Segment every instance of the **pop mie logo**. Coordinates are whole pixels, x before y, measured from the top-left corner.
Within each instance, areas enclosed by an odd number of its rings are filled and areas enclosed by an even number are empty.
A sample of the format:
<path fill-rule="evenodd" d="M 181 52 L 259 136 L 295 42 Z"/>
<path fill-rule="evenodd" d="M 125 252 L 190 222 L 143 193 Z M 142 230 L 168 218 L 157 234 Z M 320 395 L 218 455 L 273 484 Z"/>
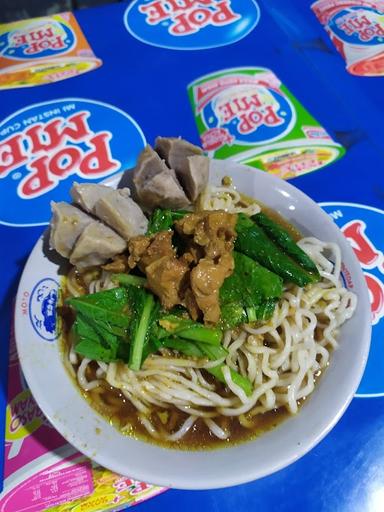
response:
<path fill-rule="evenodd" d="M 134 0 L 127 9 L 124 16 L 125 25 L 127 29 L 134 37 L 143 42 L 155 46 L 178 50 L 194 50 L 211 48 L 228 45 L 240 40 L 249 34 L 258 23 L 260 16 L 259 7 L 255 0 Z"/>
<path fill-rule="evenodd" d="M 384 227 L 384 211 L 369 206 L 350 203 L 332 203 L 320 204 L 335 222 L 349 242 L 362 268 L 368 289 L 371 306 L 372 322 L 372 338 L 370 352 L 365 372 L 356 395 L 362 397 L 384 396 L 384 350 L 382 341 L 384 332 L 384 248 L 382 235 Z M 353 289 L 353 282 L 349 282 L 351 277 L 346 274 L 346 281 L 349 288 Z"/>
<path fill-rule="evenodd" d="M 0 124 L 0 194 L 3 199 L 0 205 L 0 223 L 18 226 L 46 224 L 50 217 L 50 200 L 58 201 L 70 198 L 68 193 L 73 181 L 98 181 L 119 171 L 134 167 L 138 155 L 145 145 L 145 138 L 140 128 L 129 115 L 113 106 L 90 100 L 69 98 L 30 106 L 15 113 Z"/>
<path fill-rule="evenodd" d="M 348 43 L 363 46 L 375 45 L 384 43 L 384 13 L 380 12 L 374 8 L 357 6 L 352 6 L 336 13 L 329 22 L 328 27 L 339 39 Z"/>
<path fill-rule="evenodd" d="M 280 139 L 291 130 L 296 120 L 296 114 L 293 106 L 287 97 L 276 88 L 259 83 L 257 77 L 235 74 L 226 77 L 226 85 L 223 91 L 222 78 L 216 78 L 195 88 L 195 98 L 197 105 L 197 112 L 201 112 L 206 131 L 202 135 L 203 146 L 206 151 L 218 148 L 226 144 L 238 143 L 251 145 L 268 143 Z"/>
<path fill-rule="evenodd" d="M 76 36 L 70 27 L 57 21 L 51 20 L 39 21 L 18 29 L 7 32 L 0 35 L 0 55 L 6 58 L 18 60 L 28 60 L 37 58 L 52 57 L 65 53 L 71 50 L 76 43 Z"/>

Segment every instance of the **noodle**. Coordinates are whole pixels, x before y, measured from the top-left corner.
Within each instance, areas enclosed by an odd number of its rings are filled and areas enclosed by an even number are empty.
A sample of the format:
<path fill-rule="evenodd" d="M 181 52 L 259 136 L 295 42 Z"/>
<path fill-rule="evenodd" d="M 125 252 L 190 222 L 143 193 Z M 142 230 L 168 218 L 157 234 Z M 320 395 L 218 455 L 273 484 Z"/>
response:
<path fill-rule="evenodd" d="M 340 326 L 353 315 L 356 305 L 356 296 L 341 285 L 341 252 L 336 244 L 322 242 L 313 237 L 300 239 L 298 245 L 315 261 L 321 276 L 320 282 L 302 288 L 292 285 L 287 285 L 271 319 L 258 326 L 247 325 L 224 333 L 222 344 L 228 351 L 223 368 L 226 389 L 216 386 L 202 371 L 225 361 L 196 360 L 179 356 L 168 350 L 159 355 L 149 355 L 139 371 L 133 371 L 123 363 L 108 363 L 98 362 L 94 380 L 87 380 L 87 369 L 91 361 L 81 357 L 70 347 L 67 354 L 68 362 L 76 371 L 77 381 L 84 391 L 94 390 L 104 381 L 114 388 L 121 391 L 125 398 L 136 408 L 140 422 L 151 437 L 175 442 L 183 438 L 200 417 L 212 435 L 222 440 L 228 439 L 232 433 L 218 422 L 225 416 L 235 417 L 244 428 L 253 428 L 255 416 L 284 407 L 292 414 L 297 413 L 299 401 L 304 399 L 314 391 L 316 379 L 329 363 L 331 349 L 337 347 L 337 338 Z M 243 212 L 251 216 L 260 211 L 258 204 L 245 205 L 237 191 L 230 187 L 214 187 L 210 186 L 201 197 L 201 208 L 206 209 L 224 209 L 229 212 Z M 185 419 L 168 432 L 150 417 L 152 406 L 172 410 L 177 409 L 185 415 Z M 104 270 L 87 284 L 88 294 L 116 286 L 111 279 L 111 273 Z M 252 383 L 254 389 L 249 397 L 232 379 L 230 369 L 237 371 Z M 79 286 L 73 271 L 67 278 L 67 291 L 72 295 L 79 295 Z M 123 425 L 122 430 L 129 430 L 129 425 Z"/>
<path fill-rule="evenodd" d="M 230 213 L 243 213 L 249 216 L 259 213 L 261 209 L 259 205 L 254 202 L 248 205 L 243 205 L 240 194 L 231 186 L 208 186 L 201 196 L 200 203 L 201 210 L 224 210 Z"/>

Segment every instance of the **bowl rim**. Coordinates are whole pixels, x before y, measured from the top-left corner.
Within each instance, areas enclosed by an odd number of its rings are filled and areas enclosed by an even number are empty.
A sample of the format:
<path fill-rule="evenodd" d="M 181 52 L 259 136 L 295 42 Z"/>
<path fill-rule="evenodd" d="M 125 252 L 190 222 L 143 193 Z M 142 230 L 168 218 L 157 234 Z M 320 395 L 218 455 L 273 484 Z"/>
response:
<path fill-rule="evenodd" d="M 126 463 L 118 461 L 111 462 L 106 453 L 97 453 L 73 432 L 68 424 L 58 418 L 54 407 L 44 397 L 40 391 L 35 367 L 29 363 L 27 346 L 22 340 L 25 328 L 18 308 L 16 306 L 14 321 L 16 343 L 22 370 L 29 387 L 39 406 L 50 422 L 59 433 L 80 452 L 103 466 L 121 474 L 128 474 L 136 479 L 167 487 L 195 490 L 221 488 L 246 483 L 271 474 L 298 460 L 318 444 L 336 424 L 344 413 L 354 396 L 364 372 L 369 353 L 371 332 L 370 311 L 369 297 L 360 265 L 350 245 L 335 224 L 321 207 L 300 190 L 288 182 L 259 170 L 232 162 L 215 161 L 222 168 L 228 165 L 253 174 L 261 179 L 270 180 L 271 187 L 287 191 L 299 201 L 306 201 L 320 217 L 322 224 L 326 223 L 330 230 L 337 234 L 342 246 L 342 251 L 348 253 L 348 257 L 354 261 L 354 271 L 353 276 L 360 286 L 359 304 L 362 309 L 364 321 L 361 327 L 360 357 L 357 368 L 351 377 L 348 390 L 344 392 L 338 408 L 329 415 L 324 425 L 311 435 L 307 441 L 289 449 L 286 454 L 275 461 L 264 461 L 262 470 L 256 463 L 255 469 L 246 474 L 242 473 L 230 474 L 224 478 L 213 475 L 195 478 L 193 481 L 185 478 L 181 475 L 172 478 L 164 472 L 160 474 L 150 468 L 144 471 L 140 470 L 125 469 Z M 16 304 L 20 303 L 24 283 L 29 277 L 31 271 L 30 266 L 35 256 L 41 249 L 44 233 L 36 243 L 27 261 L 21 277 L 16 298 Z M 134 443 L 140 443 L 144 452 L 148 446 L 161 455 L 162 451 L 184 454 L 180 456 L 193 460 L 193 453 L 216 453 L 224 450 L 180 451 L 160 447 L 135 439 Z M 255 439 L 228 447 L 224 451 L 229 452 L 250 445 L 259 439 L 270 435 L 269 431 Z M 114 187 L 121 176 L 115 175 L 106 182 Z M 74 388 L 85 405 L 86 401 L 71 381 L 70 386 Z M 93 413 L 105 423 L 107 421 L 92 409 Z M 285 423 L 292 420 L 285 420 L 277 429 L 283 428 Z M 320 384 L 327 376 L 328 370 L 321 380 Z M 308 402 L 314 401 L 312 396 Z M 59 355 L 61 363 L 63 358 Z"/>

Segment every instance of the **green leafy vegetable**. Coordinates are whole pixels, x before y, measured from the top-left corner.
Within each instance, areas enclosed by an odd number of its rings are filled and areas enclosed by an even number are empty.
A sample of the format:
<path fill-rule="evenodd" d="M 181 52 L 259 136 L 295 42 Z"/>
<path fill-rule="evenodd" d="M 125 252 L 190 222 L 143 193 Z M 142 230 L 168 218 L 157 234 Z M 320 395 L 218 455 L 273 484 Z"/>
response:
<path fill-rule="evenodd" d="M 136 288 L 135 293 L 133 293 L 130 286 L 130 293 L 131 321 L 129 326 L 130 350 L 129 365 L 132 370 L 139 370 L 142 363 L 144 347 L 149 343 L 157 317 L 159 306 L 155 301 L 154 296 L 150 293 L 141 288 Z"/>
<path fill-rule="evenodd" d="M 129 319 L 126 314 L 127 296 L 125 289 L 119 288 L 101 292 L 80 297 L 68 299 L 66 303 L 76 310 L 76 319 L 72 327 L 72 331 L 75 342 L 75 350 L 80 354 L 91 359 L 99 360 L 107 362 L 113 361 L 127 353 L 126 349 L 127 341 L 127 330 L 129 323 Z"/>
<path fill-rule="evenodd" d="M 237 237 L 235 244 L 235 249 L 240 252 L 250 257 L 268 269 L 282 277 L 285 281 L 292 282 L 302 287 L 312 282 L 318 281 L 319 277 L 308 272 L 288 255 L 284 253 L 282 249 L 269 238 L 262 228 L 245 215 L 240 213 L 238 219 L 236 227 Z"/>
<path fill-rule="evenodd" d="M 134 275 L 132 274 L 119 273 L 111 275 L 112 282 L 116 282 L 121 285 L 124 286 L 130 285 L 135 286 L 145 286 L 147 282 L 146 278 L 144 277 Z"/>
<path fill-rule="evenodd" d="M 151 235 L 161 231 L 163 231 L 171 229 L 173 223 L 172 214 L 171 210 L 165 209 L 156 208 L 153 212 L 149 220 L 147 231 L 146 235 Z"/>
<path fill-rule="evenodd" d="M 151 235 L 156 233 L 162 231 L 168 230 L 172 228 L 174 222 L 184 217 L 189 212 L 185 210 L 181 210 L 175 211 L 167 209 L 156 208 L 152 214 L 149 220 L 147 231 L 146 235 Z"/>
<path fill-rule="evenodd" d="M 127 302 L 128 294 L 126 288 L 117 288 L 96 293 L 68 299 L 66 303 L 73 307 L 76 311 L 82 313 L 86 318 L 96 322 L 101 322 L 113 329 L 120 327 L 124 329 L 128 327 L 129 319 L 127 316 Z"/>
<path fill-rule="evenodd" d="M 297 244 L 288 232 L 283 227 L 276 223 L 269 217 L 262 212 L 260 212 L 251 218 L 264 230 L 267 235 L 298 263 L 306 270 L 314 275 L 319 276 L 319 272 L 315 264 L 312 260 Z"/>
<path fill-rule="evenodd" d="M 220 290 L 221 320 L 221 324 L 226 328 L 233 327 L 242 323 L 251 322 L 268 319 L 273 313 L 276 302 L 281 296 L 283 291 L 282 280 L 280 277 L 259 264 L 254 260 L 243 254 L 234 251 L 233 255 L 234 257 L 235 267 L 233 272 L 224 282 Z"/>
<path fill-rule="evenodd" d="M 230 374 L 233 382 L 243 390 L 247 396 L 251 395 L 253 391 L 252 383 L 248 379 L 232 369 L 230 369 Z M 219 365 L 214 367 L 206 370 L 222 383 L 226 384 L 222 369 L 226 365 Z"/>
<path fill-rule="evenodd" d="M 165 331 L 162 336 L 168 336 L 169 334 L 178 335 L 179 337 L 212 345 L 220 345 L 222 337 L 222 333 L 221 329 L 207 327 L 202 324 L 185 317 L 174 314 L 169 314 L 167 315 L 163 315 L 159 320 L 159 324 Z"/>
<path fill-rule="evenodd" d="M 90 359 L 99 361 L 110 362 L 116 360 L 116 355 L 109 349 L 103 347 L 101 343 L 95 343 L 95 341 L 88 338 L 80 338 L 76 345 L 76 352 L 81 355 Z"/>
<path fill-rule="evenodd" d="M 199 348 L 196 343 L 188 341 L 175 337 L 168 338 L 163 338 L 161 341 L 161 346 L 175 350 L 190 357 L 193 357 L 198 359 L 204 357 L 203 352 Z"/>
<path fill-rule="evenodd" d="M 221 345 L 217 346 L 210 345 L 202 343 L 196 343 L 202 353 L 211 360 L 219 360 L 228 355 L 228 351 Z"/>
<path fill-rule="evenodd" d="M 216 360 L 226 356 L 228 352 L 224 347 L 220 346 L 218 347 L 201 343 L 195 343 L 188 341 L 182 340 L 179 338 L 174 337 L 172 338 L 165 338 L 161 341 L 163 346 L 180 352 L 190 357 L 201 358 L 206 357 L 211 360 Z M 247 396 L 251 395 L 253 391 L 252 383 L 248 379 L 232 369 L 230 369 L 231 377 L 234 383 L 240 387 L 245 392 Z M 227 366 L 223 363 L 218 365 L 204 370 L 215 377 L 220 382 L 226 384 L 222 369 Z"/>
<path fill-rule="evenodd" d="M 75 342 L 75 351 L 88 358 L 108 362 L 120 359 L 128 363 L 132 369 L 138 370 L 146 356 L 158 349 L 154 340 L 157 333 L 157 321 L 160 305 L 151 293 L 140 287 L 127 284 L 126 286 L 70 299 L 66 301 L 77 313 L 72 329 Z"/>
<path fill-rule="evenodd" d="M 91 359 L 108 362 L 120 359 L 127 362 L 132 370 L 138 370 L 147 356 L 161 347 L 167 347 L 191 357 L 208 359 L 214 361 L 222 359 L 228 354 L 227 350 L 221 345 L 222 333 L 220 329 L 209 328 L 182 316 L 182 312 L 176 311 L 176 314 L 160 315 L 160 306 L 154 295 L 142 288 L 128 284 L 123 287 L 75 298 L 68 299 L 67 303 L 74 308 L 77 314 L 72 329 L 76 352 Z M 231 369 L 231 375 L 234 382 L 248 394 L 252 393 L 252 386 L 249 380 Z M 226 383 L 222 371 L 224 363 L 206 370 L 220 381 Z"/>
<path fill-rule="evenodd" d="M 104 361 L 106 362 L 110 362 L 116 359 L 117 355 L 117 349 L 116 345 L 109 345 L 97 332 L 83 317 L 81 314 L 78 314 L 73 329 L 75 333 L 77 341 L 76 346 L 76 352 L 91 359 Z"/>

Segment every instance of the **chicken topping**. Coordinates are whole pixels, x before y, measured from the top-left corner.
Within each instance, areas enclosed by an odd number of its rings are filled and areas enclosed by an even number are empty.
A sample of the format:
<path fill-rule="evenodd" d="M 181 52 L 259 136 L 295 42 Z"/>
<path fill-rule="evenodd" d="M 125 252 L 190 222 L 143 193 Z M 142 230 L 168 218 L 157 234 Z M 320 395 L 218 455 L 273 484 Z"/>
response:
<path fill-rule="evenodd" d="M 203 313 L 205 323 L 217 323 L 220 318 L 219 291 L 225 279 L 233 272 L 234 266 L 234 260 L 232 254 L 228 252 L 222 255 L 217 262 L 209 258 L 202 258 L 196 267 L 191 272 L 191 288 L 198 306 Z"/>
<path fill-rule="evenodd" d="M 147 275 L 148 288 L 159 297 L 163 307 L 169 309 L 178 304 L 185 306 L 193 320 L 203 317 L 205 324 L 216 323 L 220 320 L 219 290 L 225 279 L 233 272 L 234 264 L 232 253 L 235 236 L 236 215 L 227 213 L 223 211 L 204 212 L 187 214 L 184 218 L 174 223 L 178 233 L 182 238 L 185 245 L 183 254 L 178 257 L 172 243 L 173 231 L 162 231 L 150 236 L 138 236 L 130 240 L 128 244 L 129 253 L 128 264 L 131 269 L 136 266 Z"/>
<path fill-rule="evenodd" d="M 180 220 L 175 222 L 175 226 L 178 233 L 193 237 L 193 243 L 204 248 L 205 256 L 211 258 L 216 258 L 224 254 L 233 250 L 233 245 L 236 235 L 235 229 L 237 218 L 235 214 L 225 213 L 227 212 L 219 210 L 217 211 L 204 211 L 200 213 L 192 213 L 187 215 Z"/>
<path fill-rule="evenodd" d="M 164 256 L 175 257 L 175 251 L 172 245 L 172 231 L 162 231 L 151 236 L 138 236 L 131 239 L 128 245 L 129 253 L 128 264 L 130 268 L 134 268 L 137 264 L 141 271 L 145 272 L 147 266 L 158 259 Z"/>
<path fill-rule="evenodd" d="M 103 269 L 111 272 L 118 273 L 123 273 L 127 271 L 128 270 L 128 266 L 127 259 L 125 254 L 118 254 L 112 258 L 112 261 L 103 265 L 102 266 Z"/>
<path fill-rule="evenodd" d="M 189 268 L 187 264 L 174 256 L 165 256 L 155 260 L 147 266 L 145 271 L 146 273 L 148 284 L 148 288 L 160 298 L 162 304 L 166 309 L 170 309 L 176 305 L 182 303 L 181 297 L 183 288 L 185 287 L 185 282 L 189 272 Z"/>

